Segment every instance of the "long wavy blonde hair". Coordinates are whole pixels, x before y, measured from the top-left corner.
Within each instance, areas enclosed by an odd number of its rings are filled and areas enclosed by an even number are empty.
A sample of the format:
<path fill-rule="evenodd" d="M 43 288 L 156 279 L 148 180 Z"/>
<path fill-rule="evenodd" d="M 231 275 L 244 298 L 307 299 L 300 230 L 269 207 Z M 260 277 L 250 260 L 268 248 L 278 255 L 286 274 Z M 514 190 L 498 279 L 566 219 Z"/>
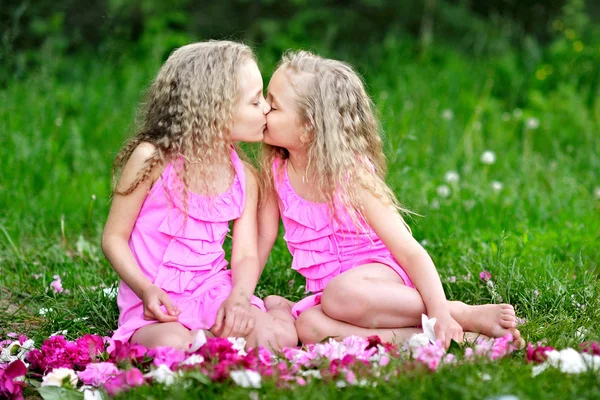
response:
<path fill-rule="evenodd" d="M 148 179 L 154 167 L 181 157 L 182 163 L 174 163 L 176 173 L 183 184 L 182 193 L 183 203 L 187 209 L 191 165 L 194 167 L 194 178 L 204 183 L 204 190 L 211 191 L 210 183 L 218 170 L 226 166 L 232 169 L 230 160 L 231 142 L 229 135 L 235 109 L 240 94 L 239 69 L 248 60 L 256 61 L 254 54 L 248 46 L 230 41 L 206 41 L 187 45 L 175 50 L 160 69 L 147 94 L 147 98 L 140 111 L 139 126 L 134 136 L 128 140 L 118 154 L 113 165 L 113 193 L 128 195 Z M 155 151 L 129 187 L 123 190 L 117 190 L 116 184 L 121 171 L 140 142 L 149 142 L 155 146 Z"/>
<path fill-rule="evenodd" d="M 396 209 L 402 214 L 411 212 L 399 204 L 394 194 L 385 181 L 386 163 L 375 106 L 366 92 L 364 84 L 357 72 L 349 65 L 340 61 L 323 58 L 306 51 L 292 51 L 284 54 L 277 69 L 284 69 L 294 90 L 299 120 L 306 127 L 309 139 L 306 177 L 310 180 L 336 218 L 339 205 L 344 206 L 355 222 L 361 220 L 364 215 L 359 199 L 360 188 L 365 189 Z M 262 190 L 266 192 L 273 189 L 274 176 L 272 166 L 276 158 L 285 159 L 290 156 L 285 148 L 264 144 L 262 151 Z"/>

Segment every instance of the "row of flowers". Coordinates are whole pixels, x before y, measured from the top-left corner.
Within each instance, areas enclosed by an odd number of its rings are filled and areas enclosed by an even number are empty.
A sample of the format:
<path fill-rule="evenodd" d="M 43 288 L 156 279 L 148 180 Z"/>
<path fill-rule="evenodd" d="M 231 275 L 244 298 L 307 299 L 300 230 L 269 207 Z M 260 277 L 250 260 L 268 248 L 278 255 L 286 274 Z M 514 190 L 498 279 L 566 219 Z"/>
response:
<path fill-rule="evenodd" d="M 71 342 L 61 335 L 54 335 L 43 342 L 41 348 L 34 348 L 34 341 L 22 335 L 0 342 L 0 398 L 22 399 L 24 386 L 38 387 L 41 396 L 45 398 L 56 397 L 56 390 L 68 390 L 84 399 L 102 399 L 139 386 L 156 384 L 169 385 L 193 380 L 205 383 L 231 381 L 243 387 L 259 388 L 268 379 L 281 387 L 304 385 L 313 380 L 334 382 L 341 387 L 351 385 L 376 385 L 379 380 L 388 381 L 409 368 L 434 371 L 444 366 L 479 361 L 500 359 L 516 351 L 511 335 L 491 340 L 479 340 L 465 347 L 452 346 L 448 353 L 432 334 L 435 321 L 424 318 L 424 333 L 414 335 L 402 346 L 381 342 L 378 337 L 363 338 L 354 336 L 339 342 L 333 340 L 300 348 L 289 348 L 275 354 L 262 347 L 246 352 L 244 339 L 206 338 L 201 331 L 189 350 L 184 352 L 168 347 L 149 349 L 139 345 L 112 341 L 106 337 L 88 334 Z M 547 346 L 529 344 L 526 350 L 526 361 L 537 364 L 533 369 L 533 376 L 550 367 L 559 368 L 568 373 L 578 373 L 592 369 L 600 371 L 600 345 L 596 342 L 582 344 L 581 351 L 567 349 L 559 351 Z"/>

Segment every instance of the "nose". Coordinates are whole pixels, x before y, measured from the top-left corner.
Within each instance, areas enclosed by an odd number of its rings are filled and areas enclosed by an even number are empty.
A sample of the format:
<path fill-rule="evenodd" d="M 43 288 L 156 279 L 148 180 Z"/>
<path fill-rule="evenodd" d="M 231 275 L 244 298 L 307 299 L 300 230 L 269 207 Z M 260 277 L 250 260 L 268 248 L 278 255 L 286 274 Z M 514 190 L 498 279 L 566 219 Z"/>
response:
<path fill-rule="evenodd" d="M 264 101 L 263 106 L 263 112 L 265 115 L 269 113 L 271 109 L 271 108 L 270 104 L 266 101 Z"/>

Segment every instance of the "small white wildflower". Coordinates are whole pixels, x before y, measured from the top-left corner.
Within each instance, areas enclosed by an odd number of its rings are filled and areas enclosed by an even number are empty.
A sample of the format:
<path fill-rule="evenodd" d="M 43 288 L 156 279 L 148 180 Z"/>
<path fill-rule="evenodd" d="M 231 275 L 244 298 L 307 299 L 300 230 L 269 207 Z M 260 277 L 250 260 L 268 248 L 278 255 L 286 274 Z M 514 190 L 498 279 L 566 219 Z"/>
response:
<path fill-rule="evenodd" d="M 433 209 L 439 209 L 440 207 L 440 203 L 438 199 L 433 199 L 430 204 L 430 208 Z"/>
<path fill-rule="evenodd" d="M 600 199 L 600 187 L 596 187 L 594 190 L 594 196 L 596 199 Z"/>
<path fill-rule="evenodd" d="M 505 122 L 510 120 L 511 116 L 511 114 L 507 112 L 503 112 L 502 116 L 502 120 L 505 121 Z"/>
<path fill-rule="evenodd" d="M 491 183 L 491 187 L 494 192 L 499 192 L 503 189 L 503 185 L 501 182 L 497 181 L 492 181 Z"/>
<path fill-rule="evenodd" d="M 579 327 L 576 332 L 575 336 L 578 340 L 582 341 L 585 339 L 589 332 L 586 328 L 582 327 Z"/>
<path fill-rule="evenodd" d="M 310 369 L 312 370 L 301 371 L 300 374 L 305 377 L 310 377 L 318 379 L 322 379 L 322 376 L 320 371 L 316 369 Z"/>
<path fill-rule="evenodd" d="M 536 129 L 540 126 L 540 122 L 537 118 L 533 117 L 530 117 L 526 119 L 526 127 L 531 130 L 535 130 Z"/>
<path fill-rule="evenodd" d="M 491 380 L 491 376 L 489 374 L 485 373 L 481 374 L 480 374 L 482 382 L 483 381 L 489 381 Z"/>
<path fill-rule="evenodd" d="M 103 291 L 104 296 L 110 299 L 113 299 L 117 297 L 118 292 L 118 288 L 116 287 L 112 287 L 108 288 L 104 288 Z"/>
<path fill-rule="evenodd" d="M 494 164 L 496 161 L 496 156 L 494 152 L 492 151 L 486 150 L 488 151 L 484 151 L 481 156 L 481 161 L 483 164 L 490 165 Z"/>
<path fill-rule="evenodd" d="M 231 371 L 230 376 L 233 381 L 239 386 L 246 388 L 261 388 L 261 376 L 258 372 L 251 370 L 247 369 L 243 370 Z"/>
<path fill-rule="evenodd" d="M 95 201 L 97 197 L 95 196 L 97 195 L 93 194 L 91 196 L 91 200 Z"/>
<path fill-rule="evenodd" d="M 53 311 L 53 309 L 51 308 L 40 308 L 39 313 L 39 315 L 44 316 Z"/>
<path fill-rule="evenodd" d="M 422 240 L 420 241 L 422 242 L 420 242 L 422 246 L 428 246 L 429 244 L 428 240 L 424 239 Z"/>
<path fill-rule="evenodd" d="M 443 198 L 446 198 L 450 196 L 450 188 L 446 185 L 441 185 L 436 189 L 437 195 Z"/>
<path fill-rule="evenodd" d="M 444 109 L 441 114 L 442 118 L 449 121 L 453 119 L 454 118 L 454 114 L 452 110 L 450 109 Z"/>
<path fill-rule="evenodd" d="M 460 177 L 457 171 L 451 170 L 452 171 L 448 171 L 445 175 L 445 180 L 446 182 L 451 184 L 456 183 L 458 183 L 460 179 Z"/>
<path fill-rule="evenodd" d="M 74 370 L 67 368 L 55 368 L 50 373 L 43 377 L 41 385 L 42 387 L 47 386 L 53 386 L 62 387 L 65 380 L 70 383 L 72 387 L 76 387 L 78 382 L 78 378 Z"/>
<path fill-rule="evenodd" d="M 73 322 L 79 322 L 84 321 L 89 319 L 89 317 L 81 317 L 73 319 Z"/>
<path fill-rule="evenodd" d="M 464 206 L 467 211 L 468 211 L 472 210 L 475 206 L 476 205 L 476 201 L 471 199 L 469 200 L 465 200 L 463 203 Z"/>
<path fill-rule="evenodd" d="M 63 331 L 59 331 L 55 332 L 48 337 L 59 336 L 66 336 L 68 332 L 68 330 L 61 330 Z"/>
<path fill-rule="evenodd" d="M 522 117 L 523 113 L 521 109 L 519 108 L 515 108 L 513 111 L 513 116 L 518 119 Z"/>
<path fill-rule="evenodd" d="M 496 287 L 495 286 L 494 282 L 491 279 L 486 282 L 486 283 L 488 287 L 492 288 Z"/>

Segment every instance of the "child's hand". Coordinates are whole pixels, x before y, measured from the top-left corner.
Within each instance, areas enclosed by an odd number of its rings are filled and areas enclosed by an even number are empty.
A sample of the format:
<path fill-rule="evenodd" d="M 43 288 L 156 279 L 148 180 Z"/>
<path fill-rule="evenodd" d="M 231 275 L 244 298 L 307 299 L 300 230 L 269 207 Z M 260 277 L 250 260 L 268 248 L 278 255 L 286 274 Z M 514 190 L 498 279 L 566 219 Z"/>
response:
<path fill-rule="evenodd" d="M 147 320 L 157 320 L 161 322 L 176 322 L 181 311 L 177 307 L 173 305 L 167 294 L 161 289 L 155 285 L 150 285 L 142 291 L 142 299 L 144 307 L 144 318 Z M 164 313 L 161 308 L 163 304 L 168 313 Z"/>
<path fill-rule="evenodd" d="M 215 323 L 211 330 L 217 337 L 245 337 L 253 330 L 255 321 L 254 317 L 251 312 L 249 299 L 242 296 L 232 294 L 222 303 L 218 311 Z"/>
<path fill-rule="evenodd" d="M 436 335 L 436 339 L 440 340 L 446 349 L 448 349 L 450 345 L 452 339 L 458 343 L 462 343 L 464 334 L 463 330 L 460 324 L 453 319 L 449 313 L 444 313 L 440 315 L 433 315 L 437 320 L 434 329 Z"/>

